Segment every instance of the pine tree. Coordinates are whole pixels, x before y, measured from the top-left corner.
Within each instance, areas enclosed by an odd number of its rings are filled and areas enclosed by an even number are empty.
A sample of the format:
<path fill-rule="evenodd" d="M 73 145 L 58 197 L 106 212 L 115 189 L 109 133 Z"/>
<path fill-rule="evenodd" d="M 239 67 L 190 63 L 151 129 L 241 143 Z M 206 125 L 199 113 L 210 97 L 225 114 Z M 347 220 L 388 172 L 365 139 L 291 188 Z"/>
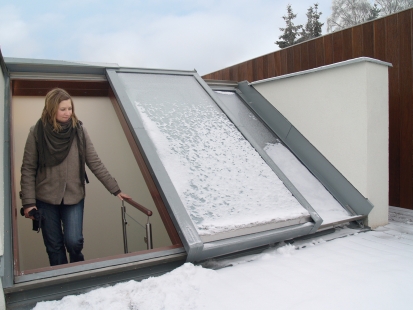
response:
<path fill-rule="evenodd" d="M 280 41 L 276 41 L 275 44 L 277 44 L 280 48 L 284 48 L 293 45 L 298 42 L 297 41 L 297 37 L 299 37 L 299 30 L 302 29 L 302 25 L 299 25 L 295 26 L 293 22 L 293 19 L 295 19 L 297 15 L 293 13 L 293 11 L 291 6 L 290 3 L 287 7 L 287 16 L 282 17 L 286 23 L 286 27 L 284 28 L 279 28 L 283 33 L 283 35 L 279 36 Z"/>
<path fill-rule="evenodd" d="M 373 20 L 379 17 L 380 11 L 381 11 L 378 7 L 376 3 L 375 2 L 374 6 L 372 6 L 370 10 L 370 14 L 367 20 Z"/>
<path fill-rule="evenodd" d="M 322 14 L 321 12 L 318 12 L 318 3 L 314 4 L 314 12 L 312 17 L 313 19 L 313 38 L 321 36 L 322 32 L 322 27 L 324 24 L 325 23 L 320 23 L 320 21 L 319 21 Z"/>
<path fill-rule="evenodd" d="M 321 36 L 322 32 L 322 27 L 325 23 L 320 23 L 319 19 L 322 14 L 321 12 L 318 12 L 318 3 L 314 4 L 314 9 L 311 5 L 310 7 L 307 11 L 307 22 L 305 26 L 302 30 L 300 34 L 301 38 L 297 40 L 297 43 L 312 39 Z"/>

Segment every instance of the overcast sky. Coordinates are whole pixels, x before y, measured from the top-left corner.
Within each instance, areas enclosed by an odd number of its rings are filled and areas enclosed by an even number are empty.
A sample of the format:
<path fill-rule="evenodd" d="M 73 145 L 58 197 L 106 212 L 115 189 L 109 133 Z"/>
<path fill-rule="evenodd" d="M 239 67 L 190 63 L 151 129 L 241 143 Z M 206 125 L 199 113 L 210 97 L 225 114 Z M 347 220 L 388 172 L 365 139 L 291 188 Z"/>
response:
<path fill-rule="evenodd" d="M 279 48 L 274 43 L 282 33 L 278 30 L 285 25 L 282 16 L 286 14 L 286 7 L 289 2 L 297 16 L 295 24 L 305 24 L 307 8 L 317 1 L 307 0 L 227 0 L 223 1 L 209 0 L 157 0 L 151 1 L 129 0 L 114 1 L 102 0 L 68 0 L 64 1 L 48 0 L 0 0 L 0 47 L 4 57 L 15 57 L 40 58 L 73 61 L 84 61 L 117 63 L 122 66 L 189 70 L 196 69 L 201 76 L 246 60 L 272 52 Z M 324 24 L 331 13 L 331 0 L 320 0 L 318 5 L 322 13 L 321 20 Z"/>

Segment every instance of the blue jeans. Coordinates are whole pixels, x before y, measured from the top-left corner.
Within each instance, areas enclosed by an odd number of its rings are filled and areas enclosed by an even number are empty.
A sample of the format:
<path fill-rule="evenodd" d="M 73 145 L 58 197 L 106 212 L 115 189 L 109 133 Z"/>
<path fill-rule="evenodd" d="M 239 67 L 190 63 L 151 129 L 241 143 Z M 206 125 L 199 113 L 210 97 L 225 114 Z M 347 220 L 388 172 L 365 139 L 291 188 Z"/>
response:
<path fill-rule="evenodd" d="M 85 261 L 82 252 L 84 240 L 82 231 L 83 229 L 84 198 L 79 203 L 72 205 L 67 205 L 63 204 L 59 205 L 54 205 L 37 200 L 36 203 L 37 208 L 41 211 L 44 218 L 41 228 L 44 242 L 51 266 L 63 264 L 67 264 L 66 249 L 69 254 L 70 262 Z"/>

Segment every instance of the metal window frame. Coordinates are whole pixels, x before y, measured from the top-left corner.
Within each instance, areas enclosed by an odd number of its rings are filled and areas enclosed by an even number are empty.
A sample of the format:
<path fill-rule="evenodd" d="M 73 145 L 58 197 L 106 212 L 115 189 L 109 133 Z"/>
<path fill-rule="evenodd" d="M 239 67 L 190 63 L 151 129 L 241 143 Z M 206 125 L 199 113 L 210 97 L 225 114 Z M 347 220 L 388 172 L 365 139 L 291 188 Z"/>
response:
<path fill-rule="evenodd" d="M 4 173 L 2 177 L 4 186 L 4 213 L 3 217 L 4 225 L 4 252 L 2 258 L 0 256 L 2 284 L 3 288 L 12 286 L 14 281 L 13 258 L 12 220 L 12 211 L 10 207 L 12 203 L 11 186 L 10 182 L 6 182 L 11 179 L 11 168 L 10 145 L 10 120 L 8 116 L 10 112 L 11 95 L 10 90 L 10 74 L 0 50 L 0 64 L 2 73 L 5 81 L 4 98 L 0 98 L 0 100 L 4 100 L 4 141 L 2 141 L 4 148 L 2 156 L 4 160 Z"/>
<path fill-rule="evenodd" d="M 136 112 L 117 74 L 122 73 L 141 73 L 192 76 L 223 112 L 234 122 L 235 118 L 201 77 L 194 71 L 160 70 L 121 68 L 107 69 L 107 76 L 117 99 L 121 104 L 123 112 L 133 133 L 136 142 L 144 155 L 145 159 L 153 174 L 160 192 L 167 208 L 177 228 L 182 241 L 188 254 L 187 261 L 202 261 L 210 258 L 224 255 L 297 237 L 315 232 L 320 227 L 322 220 L 310 205 L 263 150 L 257 149 L 271 167 L 299 200 L 302 205 L 308 210 L 314 222 L 309 222 L 271 230 L 258 232 L 231 238 L 207 242 L 203 242 L 199 235 L 157 153 L 156 148 L 145 129 L 142 121 Z M 255 148 L 258 144 L 242 129 L 241 132 Z"/>

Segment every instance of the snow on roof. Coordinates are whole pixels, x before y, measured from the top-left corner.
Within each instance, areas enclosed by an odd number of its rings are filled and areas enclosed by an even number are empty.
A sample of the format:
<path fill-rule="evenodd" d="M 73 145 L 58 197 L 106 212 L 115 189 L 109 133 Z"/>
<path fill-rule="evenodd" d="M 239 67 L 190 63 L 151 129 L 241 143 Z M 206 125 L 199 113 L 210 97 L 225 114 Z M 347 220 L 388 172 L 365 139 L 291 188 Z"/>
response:
<path fill-rule="evenodd" d="M 373 231 L 363 231 L 342 227 L 334 233 L 323 237 L 270 248 L 260 254 L 222 261 L 210 261 L 208 267 L 196 266 L 188 263 L 162 276 L 147 279 L 140 282 L 132 281 L 121 283 L 111 287 L 101 288 L 79 296 L 67 296 L 60 301 L 40 302 L 34 309 L 38 310 L 53 309 L 226 309 L 344 309 L 350 307 L 356 309 L 401 309 L 412 303 L 411 282 L 413 275 L 413 211 L 390 207 L 390 223 Z"/>

